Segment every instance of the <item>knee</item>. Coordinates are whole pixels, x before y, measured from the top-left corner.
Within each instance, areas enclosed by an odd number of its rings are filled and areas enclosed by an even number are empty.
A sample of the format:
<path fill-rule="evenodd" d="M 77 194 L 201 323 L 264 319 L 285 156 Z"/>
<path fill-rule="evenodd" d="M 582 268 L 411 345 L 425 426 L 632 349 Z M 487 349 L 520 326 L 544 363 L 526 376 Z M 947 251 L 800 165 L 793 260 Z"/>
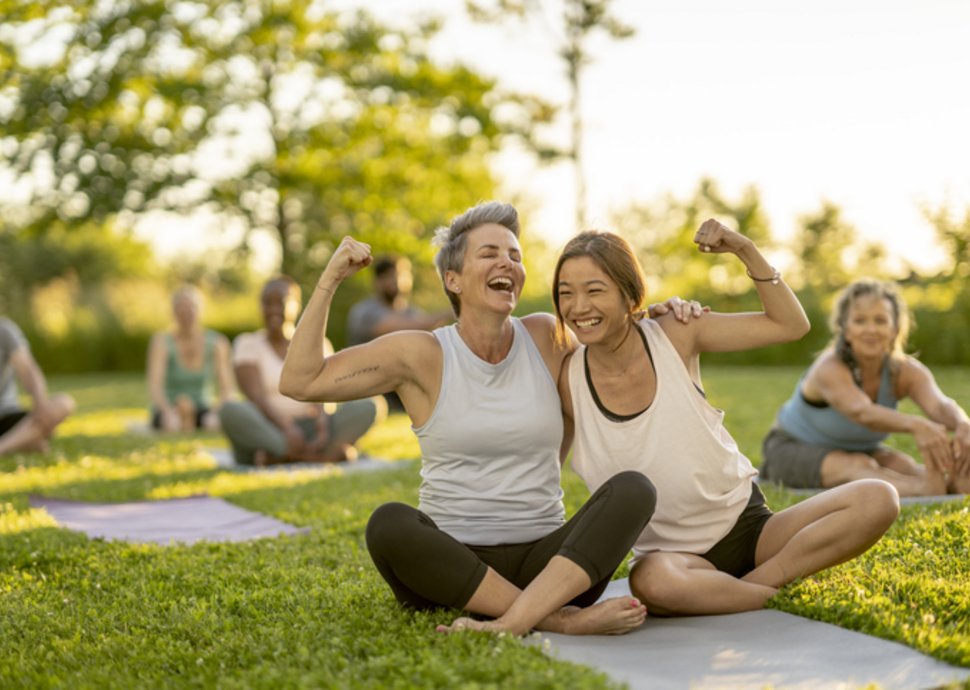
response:
<path fill-rule="evenodd" d="M 627 470 L 616 474 L 609 480 L 615 497 L 624 505 L 634 507 L 639 514 L 645 512 L 651 517 L 656 506 L 657 496 L 656 488 L 650 480 L 640 472 Z"/>
<path fill-rule="evenodd" d="M 218 415 L 220 424 L 224 430 L 231 428 L 235 422 L 245 414 L 244 404 L 236 401 L 228 401 L 219 407 Z"/>
<path fill-rule="evenodd" d="M 631 580 L 631 592 L 654 613 L 664 613 L 673 610 L 675 602 L 682 601 L 684 594 L 680 578 L 671 569 L 644 564 L 643 567 L 637 567 Z"/>
<path fill-rule="evenodd" d="M 409 531 L 408 527 L 411 523 L 417 511 L 412 507 L 402 503 L 395 502 L 381 505 L 371 514 L 366 527 L 365 538 L 368 549 L 372 555 L 385 555 L 395 549 L 405 547 Z"/>
<path fill-rule="evenodd" d="M 76 408 L 76 404 L 73 398 L 67 394 L 57 394 L 52 399 L 58 410 L 60 415 L 60 420 L 62 421 L 72 414 L 73 414 Z"/>
<path fill-rule="evenodd" d="M 889 528 L 898 516 L 900 509 L 899 495 L 895 487 L 885 481 L 877 479 L 863 479 L 852 483 L 854 491 L 853 503 L 863 514 L 867 523 L 875 530 L 881 534 Z"/>

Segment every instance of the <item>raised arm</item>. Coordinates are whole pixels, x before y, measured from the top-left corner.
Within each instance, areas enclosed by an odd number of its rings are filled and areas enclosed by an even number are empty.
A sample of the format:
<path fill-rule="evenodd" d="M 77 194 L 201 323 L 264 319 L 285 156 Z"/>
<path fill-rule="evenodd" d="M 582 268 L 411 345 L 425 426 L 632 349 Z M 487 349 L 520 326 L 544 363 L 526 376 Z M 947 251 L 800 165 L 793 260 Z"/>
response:
<path fill-rule="evenodd" d="M 795 340 L 805 335 L 811 326 L 797 298 L 781 277 L 780 273 L 773 268 L 750 239 L 728 228 L 713 218 L 703 223 L 695 235 L 694 241 L 703 253 L 733 253 L 744 265 L 748 275 L 755 283 L 764 311 L 727 314 L 713 313 L 691 322 L 684 329 L 693 335 L 691 353 L 739 351 Z"/>
<path fill-rule="evenodd" d="M 301 318 L 289 347 L 280 382 L 280 392 L 297 400 L 327 402 L 335 402 L 363 398 L 397 389 L 420 376 L 427 363 L 423 359 L 435 337 L 426 332 L 404 331 L 388 334 L 368 343 L 345 349 L 330 356 L 324 355 L 324 341 L 333 297 L 340 284 L 347 278 L 370 264 L 372 259 L 370 246 L 345 236 L 322 273 Z"/>

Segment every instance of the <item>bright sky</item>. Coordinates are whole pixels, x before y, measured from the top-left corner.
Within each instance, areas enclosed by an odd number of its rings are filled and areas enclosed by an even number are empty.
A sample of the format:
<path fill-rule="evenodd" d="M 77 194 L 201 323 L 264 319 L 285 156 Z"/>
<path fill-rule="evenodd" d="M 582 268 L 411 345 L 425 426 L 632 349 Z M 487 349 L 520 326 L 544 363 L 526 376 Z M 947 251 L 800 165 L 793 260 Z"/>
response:
<path fill-rule="evenodd" d="M 622 42 L 598 41 L 584 82 L 591 221 L 603 226 L 610 212 L 636 199 L 655 200 L 666 192 L 687 195 L 702 176 L 712 176 L 732 199 L 749 183 L 759 187 L 777 238 L 789 238 L 799 215 L 817 210 L 826 199 L 838 204 L 863 237 L 883 242 L 896 260 L 905 257 L 923 269 L 937 265 L 944 257 L 919 206 L 947 203 L 962 217 L 970 202 L 970 7 L 966 0 L 817 0 L 796 3 L 770 0 L 616 0 L 612 13 L 637 29 L 635 37 Z M 433 49 L 442 60 L 459 59 L 499 79 L 501 84 L 565 103 L 567 90 L 551 36 L 540 23 L 523 29 L 512 20 L 504 28 L 474 25 L 462 16 L 460 0 L 451 0 L 452 13 Z M 500 172 L 513 189 L 529 192 L 538 204 L 532 227 L 560 245 L 572 232 L 572 175 L 565 166 L 536 171 L 512 161 Z M 445 11 L 437 0 L 382 0 L 368 5 L 379 17 L 405 17 L 422 8 Z M 560 0 L 541 0 L 553 20 Z"/>

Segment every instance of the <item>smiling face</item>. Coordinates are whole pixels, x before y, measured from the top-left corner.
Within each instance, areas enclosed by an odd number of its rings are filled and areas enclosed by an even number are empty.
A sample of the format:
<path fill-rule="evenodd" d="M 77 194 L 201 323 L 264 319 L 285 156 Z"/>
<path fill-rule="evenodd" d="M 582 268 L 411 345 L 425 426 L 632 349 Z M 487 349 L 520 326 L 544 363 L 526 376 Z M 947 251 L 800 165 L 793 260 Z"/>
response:
<path fill-rule="evenodd" d="M 514 233 L 502 225 L 486 224 L 469 231 L 466 237 L 466 248 L 461 272 L 449 271 L 446 275 L 446 285 L 450 291 L 457 294 L 461 303 L 462 315 L 470 308 L 482 308 L 510 314 L 517 304 L 525 279 L 526 273 L 522 261 L 521 249 Z"/>
<path fill-rule="evenodd" d="M 879 295 L 872 294 L 856 297 L 849 307 L 844 326 L 844 336 L 856 359 L 880 359 L 893 350 L 893 346 L 897 335 L 897 325 L 895 321 L 893 306 L 888 299 Z"/>
<path fill-rule="evenodd" d="M 176 322 L 180 330 L 188 332 L 194 329 L 198 322 L 201 308 L 200 301 L 197 296 L 189 292 L 179 292 L 173 299 L 173 314 Z"/>
<path fill-rule="evenodd" d="M 587 345 L 613 341 L 624 336 L 628 329 L 633 308 L 618 286 L 602 268 L 590 256 L 578 256 L 564 261 L 560 267 L 556 289 L 558 296 L 558 310 L 564 322 L 582 344 Z"/>
<path fill-rule="evenodd" d="M 265 326 L 267 331 L 272 334 L 282 333 L 285 337 L 290 338 L 300 311 L 299 287 L 284 280 L 275 280 L 266 284 L 261 295 L 261 307 Z"/>

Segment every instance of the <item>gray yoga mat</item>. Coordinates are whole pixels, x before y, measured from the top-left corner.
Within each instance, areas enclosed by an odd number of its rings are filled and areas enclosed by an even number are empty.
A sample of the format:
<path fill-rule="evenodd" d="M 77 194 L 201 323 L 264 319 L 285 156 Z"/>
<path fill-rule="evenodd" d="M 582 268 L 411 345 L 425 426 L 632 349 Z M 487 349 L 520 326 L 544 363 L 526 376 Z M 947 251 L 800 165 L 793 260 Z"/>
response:
<path fill-rule="evenodd" d="M 911 505 L 932 504 L 953 501 L 960 501 L 966 499 L 969 494 L 942 494 L 944 495 L 921 496 L 906 496 L 900 497 L 900 501 L 901 505 Z M 760 481 L 757 477 L 755 481 L 762 486 L 769 486 L 782 489 L 794 495 L 808 497 L 825 491 L 825 489 L 795 488 L 789 487 L 768 481 Z"/>
<path fill-rule="evenodd" d="M 778 690 L 848 690 L 874 684 L 883 690 L 923 690 L 970 678 L 970 669 L 951 666 L 899 644 L 775 610 L 766 610 L 730 615 L 648 619 L 639 629 L 622 636 L 571 636 L 542 633 L 543 648 L 554 657 L 599 669 L 615 680 L 627 683 L 631 690 L 748 690 L 768 687 Z M 612 582 L 603 598 L 629 595 L 629 584 L 627 579 Z"/>
<path fill-rule="evenodd" d="M 94 503 L 30 495 L 30 506 L 45 509 L 60 525 L 73 530 L 83 532 L 90 537 L 138 543 L 170 544 L 174 543 L 191 544 L 201 541 L 226 542 L 238 542 L 267 537 L 307 533 L 310 528 L 299 528 L 265 515 L 243 509 L 220 498 L 201 496 L 163 500 L 120 503 Z"/>
<path fill-rule="evenodd" d="M 222 448 L 205 448 L 204 452 L 210 455 L 218 467 L 236 472 L 257 473 L 269 473 L 305 471 L 318 472 L 324 474 L 338 474 L 376 471 L 403 466 L 402 461 L 395 461 L 365 456 L 351 462 L 329 463 L 313 463 L 303 462 L 281 463 L 260 467 L 248 465 L 241 465 L 236 463 L 231 450 Z"/>

